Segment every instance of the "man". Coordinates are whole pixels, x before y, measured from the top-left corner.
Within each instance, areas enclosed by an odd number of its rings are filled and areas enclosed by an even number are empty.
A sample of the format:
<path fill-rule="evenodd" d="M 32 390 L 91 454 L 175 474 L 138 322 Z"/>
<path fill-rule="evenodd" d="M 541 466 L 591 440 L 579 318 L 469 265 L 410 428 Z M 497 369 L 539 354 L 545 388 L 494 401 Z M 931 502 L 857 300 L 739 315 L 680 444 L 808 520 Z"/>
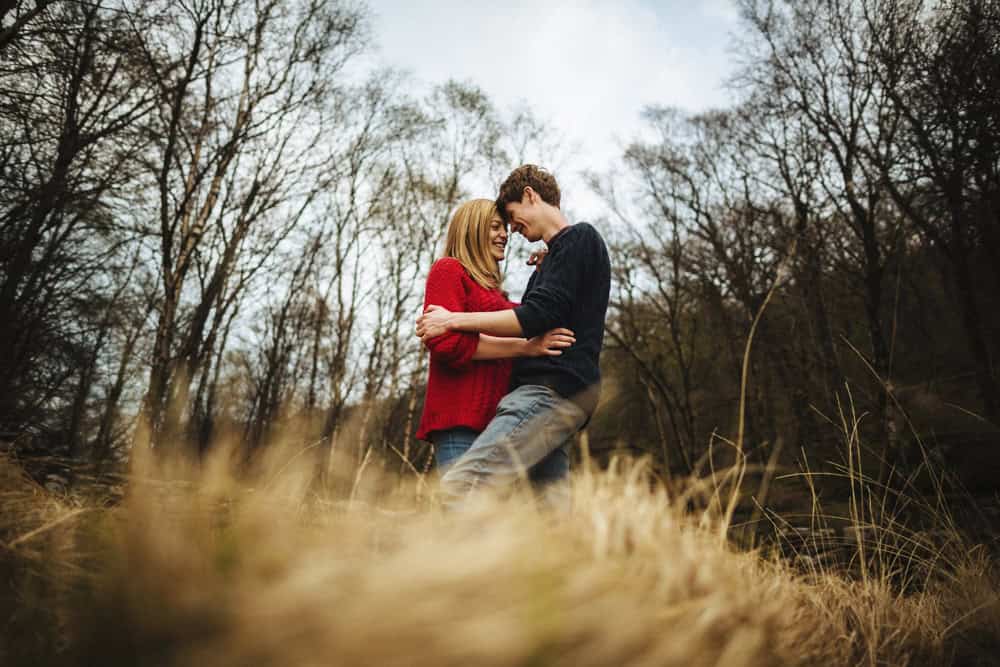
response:
<path fill-rule="evenodd" d="M 519 308 L 493 312 L 451 312 L 432 304 L 417 320 L 417 333 L 425 341 L 450 331 L 478 332 L 498 336 L 532 338 L 558 326 L 575 331 L 576 342 L 559 356 L 515 359 L 510 393 L 501 400 L 496 415 L 466 453 L 453 464 L 441 482 L 446 504 L 455 505 L 476 488 L 500 488 L 510 485 L 527 472 L 534 483 L 542 484 L 563 478 L 569 470 L 568 445 L 573 435 L 585 425 L 597 404 L 600 381 L 599 361 L 610 289 L 610 265 L 605 243 L 595 228 L 586 223 L 570 225 L 560 209 L 560 190 L 553 176 L 535 165 L 524 165 L 514 170 L 502 185 L 496 202 L 498 211 L 512 229 L 531 241 L 544 240 L 549 252 L 529 280 Z"/>

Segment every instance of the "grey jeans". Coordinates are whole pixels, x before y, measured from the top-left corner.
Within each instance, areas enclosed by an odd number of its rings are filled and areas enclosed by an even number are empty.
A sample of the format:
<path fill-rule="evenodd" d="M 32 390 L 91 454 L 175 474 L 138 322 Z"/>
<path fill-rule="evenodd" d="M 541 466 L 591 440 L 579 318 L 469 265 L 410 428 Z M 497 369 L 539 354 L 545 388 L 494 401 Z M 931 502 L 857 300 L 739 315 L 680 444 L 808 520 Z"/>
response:
<path fill-rule="evenodd" d="M 538 385 L 523 385 L 508 393 L 499 403 L 496 415 L 465 453 L 453 463 L 441 480 L 441 488 L 445 506 L 458 506 L 468 494 L 477 489 L 502 489 L 522 478 L 539 485 L 560 480 L 568 471 L 568 446 L 571 438 L 586 422 L 587 414 L 578 406 L 547 387 Z"/>

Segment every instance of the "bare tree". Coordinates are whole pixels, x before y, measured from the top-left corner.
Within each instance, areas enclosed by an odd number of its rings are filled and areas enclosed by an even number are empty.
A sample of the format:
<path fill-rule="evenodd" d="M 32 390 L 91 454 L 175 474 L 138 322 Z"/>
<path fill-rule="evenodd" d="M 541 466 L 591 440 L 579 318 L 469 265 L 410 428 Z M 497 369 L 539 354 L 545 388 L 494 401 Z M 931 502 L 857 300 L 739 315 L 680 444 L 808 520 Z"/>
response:
<path fill-rule="evenodd" d="M 870 355 L 867 360 L 878 380 L 875 395 L 876 441 L 885 443 L 883 474 L 892 467 L 887 387 L 891 385 L 889 341 L 884 322 L 884 278 L 887 261 L 899 255 L 904 231 L 897 213 L 891 208 L 881 177 L 866 156 L 883 150 L 894 140 L 898 118 L 872 70 L 866 65 L 872 38 L 859 3 L 852 0 L 793 2 L 766 0 L 747 0 L 741 4 L 747 25 L 755 32 L 745 48 L 749 61 L 742 75 L 744 84 L 809 124 L 822 148 L 821 183 L 838 215 L 853 235 L 856 245 L 848 249 L 847 260 L 860 268 L 868 332 Z"/>
<path fill-rule="evenodd" d="M 740 143 L 742 151 L 758 156 L 754 163 L 755 180 L 760 187 L 773 193 L 778 205 L 790 220 L 787 231 L 790 239 L 779 244 L 797 241 L 795 256 L 791 258 L 795 278 L 791 288 L 799 291 L 809 313 L 804 319 L 811 335 L 806 345 L 800 346 L 803 371 L 816 364 L 821 385 L 817 396 L 803 390 L 803 383 L 793 383 L 792 390 L 797 392 L 794 402 L 801 424 L 812 420 L 802 412 L 811 403 L 825 406 L 827 414 L 835 414 L 838 396 L 844 385 L 844 373 L 839 359 L 838 346 L 829 310 L 824 282 L 831 265 L 832 248 L 851 242 L 844 238 L 842 227 L 835 224 L 835 213 L 821 180 L 823 161 L 823 145 L 811 123 L 776 103 L 766 94 L 752 94 L 736 111 L 742 129 Z"/>
<path fill-rule="evenodd" d="M 22 32 L 29 30 L 33 22 L 37 19 L 52 5 L 61 0 L 37 0 L 28 8 L 28 3 L 20 0 L 1 0 L 0 5 L 0 27 L 10 17 L 9 24 L 5 27 L 0 28 L 0 51 L 20 37 Z"/>
<path fill-rule="evenodd" d="M 134 46 L 141 28 L 148 24 L 148 15 L 103 9 L 97 4 L 39 2 L 30 7 L 3 6 L 4 14 L 14 12 L 14 22 L 3 31 L 0 79 L 5 101 L 0 112 L 0 280 L 0 418 L 15 428 L 37 419 L 42 405 L 52 406 L 64 378 L 76 373 L 76 360 L 94 356 L 93 348 L 69 359 L 67 367 L 55 351 L 89 344 L 73 326 L 89 317 L 75 308 L 85 302 L 77 297 L 90 291 L 133 233 L 115 218 L 125 198 L 116 195 L 133 180 L 135 158 L 146 141 L 136 127 L 153 109 L 154 92 L 135 78 Z M 92 375 L 85 373 L 72 401 L 76 406 Z"/>
<path fill-rule="evenodd" d="M 932 9 L 920 0 L 866 1 L 867 26 L 874 39 L 871 66 L 901 123 L 895 143 L 878 147 L 870 153 L 894 201 L 925 238 L 948 259 L 958 298 L 968 343 L 976 364 L 976 379 L 986 417 L 1000 424 L 1000 393 L 994 371 L 996 347 L 990 345 L 973 269 L 975 255 L 982 252 L 989 254 L 996 289 L 1000 289 L 1000 205 L 1000 109 L 995 88 L 1000 82 L 1000 8 L 992 2 L 946 2 Z"/>
<path fill-rule="evenodd" d="M 175 13 L 163 34 L 144 43 L 148 70 L 161 91 L 158 142 L 148 161 L 158 189 L 157 213 L 162 292 L 144 410 L 155 441 L 176 435 L 192 380 L 210 354 L 205 342 L 213 339 L 242 288 L 301 218 L 320 188 L 317 174 L 325 165 L 313 152 L 325 129 L 322 101 L 333 91 L 333 76 L 360 47 L 363 33 L 360 13 L 345 5 L 310 1 L 258 4 L 251 9 L 238 2 L 207 0 L 194 4 L 192 11 Z M 188 314 L 182 308 L 194 274 L 199 288 Z M 241 262 L 245 269 L 238 280 L 232 279 Z"/>

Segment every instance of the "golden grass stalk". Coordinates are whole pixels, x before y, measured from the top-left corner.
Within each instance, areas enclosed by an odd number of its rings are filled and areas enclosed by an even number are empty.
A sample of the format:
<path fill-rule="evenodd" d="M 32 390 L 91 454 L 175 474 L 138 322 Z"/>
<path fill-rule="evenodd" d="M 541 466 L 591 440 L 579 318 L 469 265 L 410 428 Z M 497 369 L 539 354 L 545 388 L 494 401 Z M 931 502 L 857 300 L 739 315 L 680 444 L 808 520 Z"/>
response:
<path fill-rule="evenodd" d="M 543 510 L 528 493 L 506 498 L 483 496 L 465 512 L 445 515 L 426 499 L 427 483 L 387 476 L 372 462 L 362 478 L 345 470 L 341 486 L 318 483 L 314 473 L 319 457 L 287 445 L 270 449 L 255 465 L 236 474 L 232 455 L 220 447 L 200 466 L 139 456 L 123 503 L 111 507 L 52 497 L 22 476 L 11 462 L 0 459 L 2 568 L 11 587 L 2 594 L 5 634 L 0 649 L 1 664 L 322 665 L 607 665 L 948 664 L 996 641 L 998 581 L 991 561 L 981 552 L 966 548 L 964 557 L 936 563 L 939 572 L 919 591 L 902 591 L 887 577 L 858 580 L 830 570 L 804 572 L 759 551 L 739 552 L 718 540 L 718 514 L 705 523 L 685 511 L 685 498 L 671 498 L 644 461 L 617 459 L 604 472 L 587 465 L 570 481 L 571 509 L 563 514 Z"/>

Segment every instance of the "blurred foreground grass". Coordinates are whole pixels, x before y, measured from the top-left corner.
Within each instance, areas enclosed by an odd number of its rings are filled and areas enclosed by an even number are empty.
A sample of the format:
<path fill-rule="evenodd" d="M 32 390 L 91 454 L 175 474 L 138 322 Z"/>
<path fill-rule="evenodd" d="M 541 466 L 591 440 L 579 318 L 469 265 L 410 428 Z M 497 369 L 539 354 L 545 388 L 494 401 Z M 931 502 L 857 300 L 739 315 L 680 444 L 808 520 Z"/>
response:
<path fill-rule="evenodd" d="M 376 475 L 372 466 L 363 479 L 317 482 L 314 462 L 301 451 L 277 447 L 253 469 L 234 474 L 227 455 L 220 452 L 198 467 L 138 460 L 121 498 L 54 496 L 28 479 L 14 462 L 0 457 L 0 665 L 781 665 L 940 665 L 991 664 L 1000 647 L 1000 578 L 990 557 L 952 531 L 929 555 L 923 541 L 891 525 L 893 552 L 882 559 L 876 539 L 859 573 L 830 567 L 796 568 L 765 547 L 740 552 L 727 539 L 725 512 L 692 509 L 691 497 L 657 483 L 641 462 L 617 460 L 608 471 L 579 470 L 571 481 L 572 509 L 562 514 L 538 508 L 531 498 L 483 499 L 464 513 L 444 514 L 435 507 L 433 478 L 404 480 Z M 677 487 L 699 489 L 699 479 Z"/>

